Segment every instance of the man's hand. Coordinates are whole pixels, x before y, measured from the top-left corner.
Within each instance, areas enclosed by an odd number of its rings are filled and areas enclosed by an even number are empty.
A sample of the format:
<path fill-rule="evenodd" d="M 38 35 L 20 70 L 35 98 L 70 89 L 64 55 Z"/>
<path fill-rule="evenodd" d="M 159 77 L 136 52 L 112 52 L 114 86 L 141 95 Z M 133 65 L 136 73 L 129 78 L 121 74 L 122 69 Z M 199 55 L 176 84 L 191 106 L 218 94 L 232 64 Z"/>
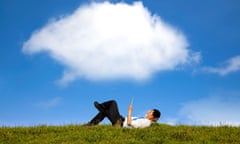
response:
<path fill-rule="evenodd" d="M 127 123 L 130 127 L 131 126 L 132 118 L 131 120 L 132 114 L 132 110 L 133 108 L 131 103 L 128 108 L 128 112 Z"/>

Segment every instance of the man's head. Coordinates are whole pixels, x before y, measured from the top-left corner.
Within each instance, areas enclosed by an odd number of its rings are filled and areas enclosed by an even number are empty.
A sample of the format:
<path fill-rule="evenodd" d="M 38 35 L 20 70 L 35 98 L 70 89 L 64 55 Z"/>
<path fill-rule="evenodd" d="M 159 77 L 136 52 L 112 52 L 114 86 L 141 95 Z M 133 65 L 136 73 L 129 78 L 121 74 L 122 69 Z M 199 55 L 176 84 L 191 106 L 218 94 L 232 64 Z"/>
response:
<path fill-rule="evenodd" d="M 150 110 L 147 112 L 145 117 L 150 120 L 155 122 L 158 121 L 159 117 L 160 119 L 161 113 L 160 111 L 156 109 L 151 109 L 153 110 Z"/>

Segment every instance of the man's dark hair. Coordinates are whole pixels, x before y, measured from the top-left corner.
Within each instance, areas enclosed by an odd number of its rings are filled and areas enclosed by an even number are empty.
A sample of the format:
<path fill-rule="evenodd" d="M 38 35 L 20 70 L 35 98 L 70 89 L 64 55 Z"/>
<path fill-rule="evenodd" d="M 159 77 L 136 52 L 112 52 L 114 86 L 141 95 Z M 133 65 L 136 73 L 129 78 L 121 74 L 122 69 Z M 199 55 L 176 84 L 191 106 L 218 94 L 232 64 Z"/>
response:
<path fill-rule="evenodd" d="M 160 118 L 161 114 L 162 113 L 158 110 L 157 109 L 153 109 L 153 116 L 156 118 Z"/>

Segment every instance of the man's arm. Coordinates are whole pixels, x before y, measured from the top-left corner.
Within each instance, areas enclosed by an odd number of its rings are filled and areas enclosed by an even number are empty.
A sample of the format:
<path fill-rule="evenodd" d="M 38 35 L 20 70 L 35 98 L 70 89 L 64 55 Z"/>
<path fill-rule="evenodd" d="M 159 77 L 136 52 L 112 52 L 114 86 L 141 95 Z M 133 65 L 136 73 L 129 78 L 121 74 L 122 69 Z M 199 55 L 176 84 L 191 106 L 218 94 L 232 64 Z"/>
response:
<path fill-rule="evenodd" d="M 132 104 L 130 104 L 128 108 L 128 112 L 127 121 L 128 126 L 131 126 L 132 124 Z"/>

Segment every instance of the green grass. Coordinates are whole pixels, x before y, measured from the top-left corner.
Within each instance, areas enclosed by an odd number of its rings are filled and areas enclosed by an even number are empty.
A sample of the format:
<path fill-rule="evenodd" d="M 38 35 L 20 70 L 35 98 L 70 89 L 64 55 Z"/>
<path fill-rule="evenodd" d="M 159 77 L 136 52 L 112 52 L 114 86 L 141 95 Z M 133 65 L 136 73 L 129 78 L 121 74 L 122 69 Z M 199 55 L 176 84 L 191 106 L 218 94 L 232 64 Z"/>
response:
<path fill-rule="evenodd" d="M 0 127 L 0 144 L 164 144 L 170 144 L 174 143 L 181 144 L 233 144 L 240 144 L 240 127 L 234 127 L 222 126 L 218 127 L 194 126 L 171 126 L 162 124 L 158 125 L 159 124 L 146 128 L 140 129 L 118 128 L 113 127 L 109 125 L 103 125 L 91 127 L 84 126 L 78 125 L 54 126 L 46 126 L 24 127 Z"/>

